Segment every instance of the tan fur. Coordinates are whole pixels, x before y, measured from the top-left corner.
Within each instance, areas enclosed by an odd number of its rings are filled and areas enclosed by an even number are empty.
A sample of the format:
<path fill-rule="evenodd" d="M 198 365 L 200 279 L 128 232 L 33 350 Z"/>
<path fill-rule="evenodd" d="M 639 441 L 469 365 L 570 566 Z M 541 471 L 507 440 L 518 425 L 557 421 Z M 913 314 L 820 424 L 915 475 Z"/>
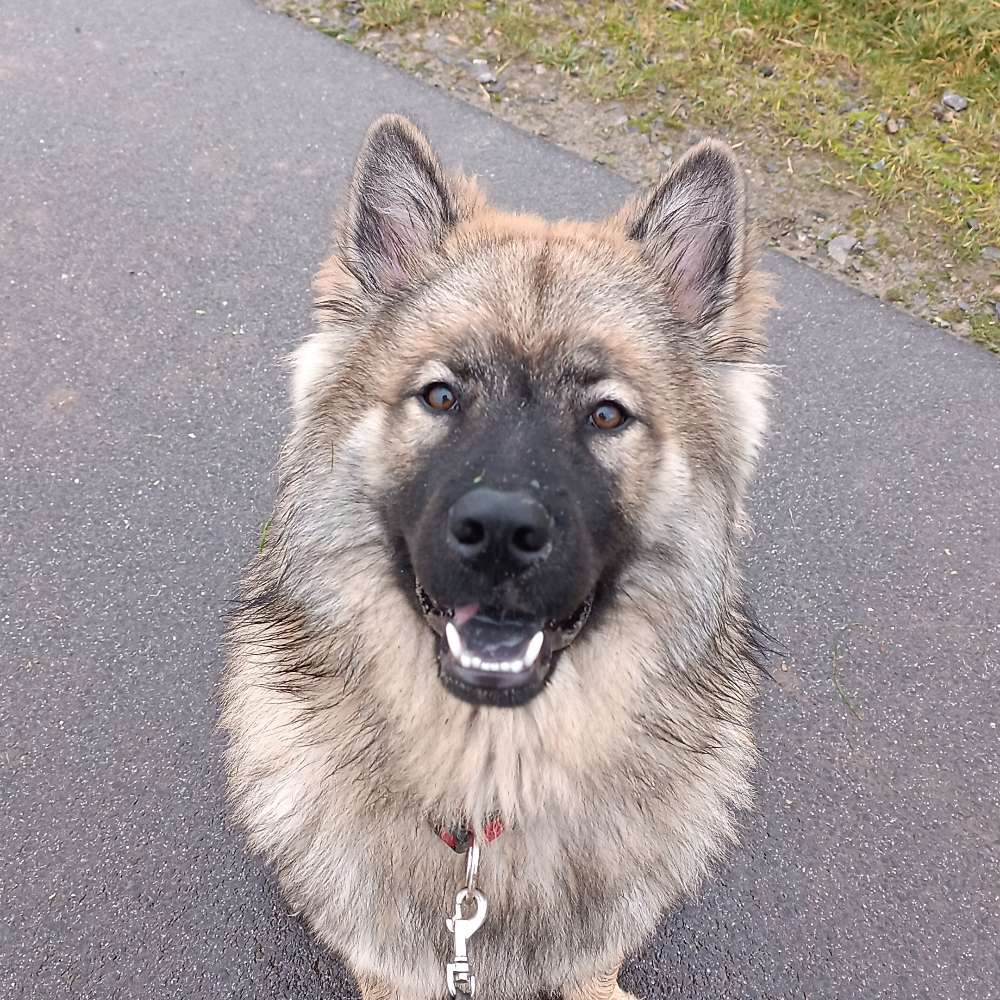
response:
<path fill-rule="evenodd" d="M 598 974 L 591 980 L 580 987 L 567 993 L 564 1000 L 635 1000 L 632 995 L 622 990 L 618 984 L 618 977 L 619 969 L 617 966 L 612 970 Z"/>
<path fill-rule="evenodd" d="M 385 312 L 351 268 L 346 234 L 363 195 L 356 178 L 334 253 L 315 278 L 318 329 L 292 356 L 293 426 L 282 456 L 282 480 L 267 547 L 248 568 L 231 632 L 222 712 L 234 809 L 254 848 L 275 866 L 291 904 L 358 975 L 364 1000 L 429 1000 L 443 995 L 443 964 L 451 947 L 443 922 L 464 864 L 438 842 L 430 822 L 468 820 L 478 829 L 499 811 L 506 833 L 484 850 L 481 881 L 492 913 L 471 946 L 482 995 L 494 1000 L 525 1000 L 541 991 L 563 991 L 567 1000 L 621 1000 L 611 969 L 644 941 L 665 909 L 694 888 L 736 837 L 735 815 L 751 802 L 753 670 L 737 560 L 743 498 L 764 434 L 767 380 L 760 323 L 769 301 L 741 222 L 736 270 L 727 279 L 725 307 L 702 325 L 678 319 L 650 248 L 625 234 L 642 212 L 642 198 L 603 223 L 552 222 L 489 209 L 471 181 L 443 173 L 432 159 L 433 178 L 454 196 L 455 224 L 427 254 L 400 254 L 385 278 L 412 287 Z M 377 505 L 443 435 L 441 422 L 406 396 L 441 369 L 448 350 L 495 350 L 499 338 L 507 352 L 542 371 L 601 352 L 614 364 L 613 380 L 645 416 L 611 442 L 594 440 L 594 457 L 619 478 L 621 506 L 633 515 L 637 547 L 621 576 L 614 608 L 567 649 L 545 693 L 517 710 L 481 708 L 458 701 L 438 683 L 434 637 L 399 584 Z M 419 132 L 393 119 L 428 156 L 433 156 Z M 406 228 L 410 217 L 398 211 L 392 224 Z M 664 550 L 684 553 L 665 564 Z"/>

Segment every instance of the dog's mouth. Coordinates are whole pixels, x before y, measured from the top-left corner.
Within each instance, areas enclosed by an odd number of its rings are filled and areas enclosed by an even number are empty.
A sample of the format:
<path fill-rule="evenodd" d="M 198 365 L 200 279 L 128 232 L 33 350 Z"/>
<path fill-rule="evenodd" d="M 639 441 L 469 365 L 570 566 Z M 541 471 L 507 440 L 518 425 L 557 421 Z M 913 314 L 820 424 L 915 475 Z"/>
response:
<path fill-rule="evenodd" d="M 438 637 L 439 677 L 450 693 L 470 703 L 512 707 L 526 704 L 542 690 L 551 676 L 560 652 L 572 643 L 584 628 L 593 607 L 593 593 L 567 618 L 560 620 L 538 620 L 472 604 L 444 607 L 434 601 L 418 583 L 417 596 L 428 623 Z"/>

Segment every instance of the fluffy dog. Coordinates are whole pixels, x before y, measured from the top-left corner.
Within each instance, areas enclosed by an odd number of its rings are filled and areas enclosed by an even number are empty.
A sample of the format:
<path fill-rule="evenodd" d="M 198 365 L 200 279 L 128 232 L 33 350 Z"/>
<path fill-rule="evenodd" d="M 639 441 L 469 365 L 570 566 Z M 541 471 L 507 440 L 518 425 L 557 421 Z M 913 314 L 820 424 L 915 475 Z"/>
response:
<path fill-rule="evenodd" d="M 266 544 L 247 569 L 229 631 L 223 712 L 231 795 L 252 847 L 270 861 L 292 906 L 356 974 L 365 999 L 429 1000 L 443 996 L 452 939 L 445 925 L 465 864 L 441 840 L 460 845 L 469 830 L 483 849 L 479 882 L 490 912 L 469 946 L 481 993 L 490 1000 L 559 994 L 568 999 L 620 996 L 617 969 L 734 840 L 736 813 L 750 803 L 757 642 L 743 599 L 739 554 L 744 498 L 765 430 L 768 382 L 761 323 L 769 302 L 748 235 L 741 173 L 726 146 L 708 141 L 691 149 L 656 187 L 601 223 L 552 221 L 490 209 L 471 180 L 446 171 L 422 134 L 404 118 L 386 117 L 372 125 L 361 151 L 331 254 L 314 281 L 317 328 L 293 356 L 293 422 L 280 462 L 280 484 Z"/>

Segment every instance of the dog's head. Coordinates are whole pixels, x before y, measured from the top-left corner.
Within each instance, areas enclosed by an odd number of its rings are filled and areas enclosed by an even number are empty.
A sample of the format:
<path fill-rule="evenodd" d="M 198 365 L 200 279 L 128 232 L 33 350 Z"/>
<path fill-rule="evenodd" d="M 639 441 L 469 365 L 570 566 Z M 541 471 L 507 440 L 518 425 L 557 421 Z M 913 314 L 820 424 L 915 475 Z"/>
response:
<path fill-rule="evenodd" d="M 357 483 L 340 483 L 337 503 L 366 511 L 414 613 L 435 635 L 439 677 L 449 691 L 468 702 L 522 705 L 542 691 L 564 653 L 615 606 L 630 600 L 684 628 L 719 615 L 744 491 L 764 430 L 765 382 L 759 321 L 764 304 L 748 246 L 741 175 L 730 151 L 718 143 L 703 143 L 684 156 L 657 187 L 602 223 L 552 223 L 488 209 L 471 181 L 446 172 L 420 132 L 404 119 L 389 116 L 372 126 L 359 157 L 335 252 L 315 280 L 320 330 L 296 355 L 294 390 L 299 442 L 329 465 L 328 475 L 357 477 Z M 368 523 L 331 510 L 339 525 Z"/>

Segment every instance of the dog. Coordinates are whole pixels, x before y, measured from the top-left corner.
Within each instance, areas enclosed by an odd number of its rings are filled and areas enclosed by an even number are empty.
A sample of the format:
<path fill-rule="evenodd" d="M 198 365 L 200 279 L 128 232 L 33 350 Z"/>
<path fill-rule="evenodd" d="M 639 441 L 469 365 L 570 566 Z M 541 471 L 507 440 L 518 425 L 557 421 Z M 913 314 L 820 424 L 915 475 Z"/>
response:
<path fill-rule="evenodd" d="M 278 490 L 267 538 L 245 572 L 228 628 L 221 714 L 231 801 L 252 848 L 271 863 L 291 906 L 355 974 L 364 1000 L 429 1000 L 453 993 L 505 1000 L 557 995 L 569 1000 L 624 998 L 617 972 L 672 906 L 694 889 L 735 840 L 740 812 L 752 804 L 753 723 L 760 641 L 744 599 L 740 562 L 745 497 L 765 434 L 769 379 L 762 325 L 770 300 L 747 222 L 742 174 L 727 146 L 708 140 L 690 149 L 656 185 L 601 222 L 550 221 L 489 208 L 473 180 L 445 169 L 422 133 L 405 118 L 376 120 L 364 139 L 330 256 L 314 280 L 316 328 L 291 357 L 291 429 L 280 457 Z"/>

